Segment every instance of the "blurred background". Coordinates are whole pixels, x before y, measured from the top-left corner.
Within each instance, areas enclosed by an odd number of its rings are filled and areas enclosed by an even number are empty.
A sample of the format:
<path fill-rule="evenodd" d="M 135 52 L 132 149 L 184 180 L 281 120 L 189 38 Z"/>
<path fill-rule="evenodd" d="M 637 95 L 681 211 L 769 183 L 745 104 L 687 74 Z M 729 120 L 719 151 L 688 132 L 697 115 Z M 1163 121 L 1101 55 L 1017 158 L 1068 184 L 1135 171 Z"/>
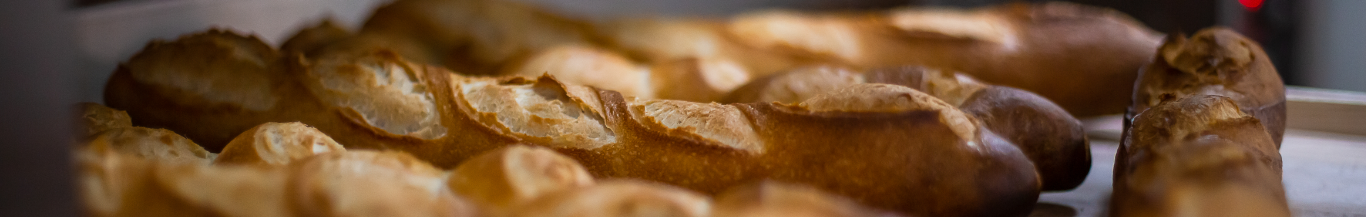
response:
<path fill-rule="evenodd" d="M 4 124 L 0 134 L 9 144 L 0 145 L 0 174 L 5 177 L 0 190 L 0 216 L 66 216 L 75 214 L 67 146 L 67 106 L 82 101 L 101 102 L 104 83 L 116 65 L 138 51 L 148 40 L 172 38 L 211 27 L 224 27 L 255 34 L 275 46 L 300 28 L 330 18 L 353 28 L 359 26 L 374 8 L 389 0 L 28 0 L 0 2 L 0 89 L 0 118 Z M 1269 54 L 1287 84 L 1345 90 L 1366 91 L 1366 18 L 1366 0 L 1069 0 L 1079 3 L 1113 8 L 1126 13 L 1158 31 L 1169 33 L 1192 32 L 1208 26 L 1227 26 L 1259 41 Z M 724 16 L 762 8 L 785 8 L 816 11 L 837 10 L 872 10 L 904 6 L 976 7 L 1011 2 L 1004 0 L 536 0 L 518 0 L 545 6 L 564 14 L 593 20 L 632 16 Z"/>

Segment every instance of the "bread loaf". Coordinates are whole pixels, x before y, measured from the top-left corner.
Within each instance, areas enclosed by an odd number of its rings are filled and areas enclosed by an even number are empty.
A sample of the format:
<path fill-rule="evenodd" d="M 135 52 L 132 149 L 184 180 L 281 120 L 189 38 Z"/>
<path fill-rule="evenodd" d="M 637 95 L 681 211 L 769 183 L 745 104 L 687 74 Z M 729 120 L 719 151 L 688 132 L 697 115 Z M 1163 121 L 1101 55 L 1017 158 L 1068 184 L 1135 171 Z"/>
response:
<path fill-rule="evenodd" d="M 918 215 L 1024 215 L 1038 197 L 1039 181 L 1032 163 L 1015 147 L 954 107 L 919 91 L 895 85 L 857 85 L 795 105 L 766 103 L 724 104 L 626 98 L 617 92 L 561 83 L 552 77 L 477 78 L 460 76 L 438 68 L 409 63 L 387 51 L 335 56 L 316 60 L 288 56 L 269 68 L 276 71 L 259 83 L 240 86 L 267 90 L 237 91 L 232 86 L 207 86 L 224 95 L 200 98 L 176 94 L 187 92 L 173 83 L 208 83 L 213 77 L 160 68 L 121 67 L 111 79 L 106 99 L 112 107 L 126 109 L 138 124 L 181 127 L 192 138 L 203 137 L 207 147 L 220 147 L 228 140 L 217 135 L 232 135 L 265 122 L 297 121 L 316 127 L 350 150 L 377 149 L 405 151 L 441 167 L 449 168 L 477 154 L 519 142 L 552 148 L 579 161 L 594 177 L 647 179 L 711 194 L 752 180 L 769 179 L 815 186 L 875 207 Z M 290 103 L 269 104 L 261 109 L 227 100 L 259 93 L 258 99 Z M 208 53 L 184 53 L 176 58 L 193 59 L 223 56 L 230 48 Z M 135 57 L 126 65 L 149 64 L 146 57 Z M 167 76 L 168 80 L 137 80 L 149 75 Z M 204 119 L 224 122 L 206 126 Z"/>
<path fill-rule="evenodd" d="M 1238 105 L 1231 98 L 1213 95 L 1196 95 L 1178 99 L 1167 99 L 1136 115 L 1128 129 L 1128 136 L 1122 142 L 1115 166 L 1114 191 L 1111 201 L 1110 211 L 1112 216 L 1290 216 L 1281 176 L 1281 159 L 1273 140 L 1258 119 L 1241 111 Z"/>
<path fill-rule="evenodd" d="M 1091 161 L 1088 140 L 1079 121 L 1071 116 L 1064 110 L 1046 99 L 1027 91 L 979 82 L 965 75 L 911 66 L 880 68 L 864 72 L 842 67 L 824 65 L 800 68 L 787 72 L 758 79 L 732 92 L 727 98 L 727 102 L 777 102 L 794 104 L 818 94 L 861 83 L 881 83 L 901 85 L 925 92 L 979 119 L 988 129 L 1015 144 L 1031 159 L 1038 168 L 1044 191 L 1067 190 L 1079 186 L 1089 172 Z"/>
<path fill-rule="evenodd" d="M 1189 38 L 1181 34 L 1170 35 L 1153 58 L 1151 63 L 1145 66 L 1135 88 L 1132 105 L 1128 112 L 1128 120 L 1169 98 L 1174 99 L 1205 95 L 1216 95 L 1225 96 L 1233 100 L 1243 112 L 1259 119 L 1279 148 L 1284 135 L 1286 112 L 1285 86 L 1267 55 L 1257 43 L 1229 29 L 1215 27 L 1202 30 Z"/>

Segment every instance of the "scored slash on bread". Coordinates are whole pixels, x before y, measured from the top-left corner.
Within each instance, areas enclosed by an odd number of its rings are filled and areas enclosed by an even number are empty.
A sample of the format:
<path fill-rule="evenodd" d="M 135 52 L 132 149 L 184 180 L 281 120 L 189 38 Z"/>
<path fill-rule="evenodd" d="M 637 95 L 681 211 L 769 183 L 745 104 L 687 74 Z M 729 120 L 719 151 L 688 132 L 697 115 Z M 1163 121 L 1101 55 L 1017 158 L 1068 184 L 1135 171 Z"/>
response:
<path fill-rule="evenodd" d="M 111 78 L 105 97 L 111 107 L 126 109 L 136 124 L 174 129 L 216 151 L 233 136 L 262 123 L 298 121 L 317 128 L 350 150 L 374 149 L 403 151 L 447 169 L 477 154 L 519 142 L 550 147 L 579 161 L 594 176 L 606 178 L 640 178 L 713 194 L 751 180 L 766 179 L 812 185 L 874 207 L 919 215 L 971 216 L 1026 213 L 1038 197 L 1039 183 L 1033 164 L 1013 144 L 981 128 L 985 127 L 946 103 L 909 88 L 880 89 L 872 86 L 854 86 L 853 92 L 890 96 L 876 103 L 854 102 L 865 94 L 838 96 L 796 105 L 764 103 L 714 104 L 627 98 L 614 91 L 561 83 L 550 75 L 536 78 L 486 78 L 464 77 L 436 67 L 412 64 L 385 51 L 327 55 L 322 59 L 307 59 L 296 55 L 260 62 L 273 63 L 261 71 L 237 72 L 266 74 L 264 81 L 243 86 L 207 85 L 203 94 L 218 93 L 245 99 L 251 94 L 270 94 L 259 98 L 280 101 L 261 111 L 257 107 L 196 98 L 176 83 L 206 83 L 199 74 L 229 72 L 199 69 L 195 62 L 227 57 L 216 61 L 253 63 L 276 53 L 239 57 L 224 54 L 251 55 L 236 50 L 260 45 L 236 47 L 220 42 L 246 38 L 216 31 L 187 37 L 195 40 L 163 42 L 134 57 L 127 65 L 158 65 L 164 67 L 121 67 Z M 143 56 L 173 54 L 184 61 L 169 63 L 141 63 L 159 59 Z M 209 47 L 203 51 L 159 50 L 168 47 Z M 136 79 L 157 75 L 170 80 Z M 265 88 L 257 91 L 237 91 L 237 88 Z"/>
<path fill-rule="evenodd" d="M 233 164 L 266 165 L 281 166 L 317 154 L 332 152 L 345 152 L 345 148 L 326 135 L 317 130 L 297 122 L 290 123 L 266 123 L 250 129 L 240 135 L 227 144 L 214 160 L 214 164 L 218 165 Z"/>

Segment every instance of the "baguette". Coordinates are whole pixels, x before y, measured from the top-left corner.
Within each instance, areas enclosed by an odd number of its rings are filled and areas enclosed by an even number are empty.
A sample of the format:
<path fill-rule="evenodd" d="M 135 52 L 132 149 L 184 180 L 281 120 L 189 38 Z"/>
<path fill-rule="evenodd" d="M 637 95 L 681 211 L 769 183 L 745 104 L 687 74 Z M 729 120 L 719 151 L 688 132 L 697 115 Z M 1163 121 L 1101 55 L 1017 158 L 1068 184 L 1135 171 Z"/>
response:
<path fill-rule="evenodd" d="M 296 56 L 274 61 L 264 82 L 241 86 L 206 86 L 214 93 L 248 98 L 253 93 L 257 99 L 290 102 L 256 110 L 242 104 L 212 103 L 205 99 L 229 98 L 176 95 L 187 91 L 162 81 L 136 79 L 152 75 L 177 78 L 169 82 L 208 83 L 212 77 L 172 69 L 194 66 L 187 62 L 165 63 L 168 68 L 121 67 L 111 78 L 105 99 L 112 107 L 126 109 L 135 123 L 180 128 L 197 141 L 207 141 L 205 147 L 220 147 L 229 139 L 215 136 L 236 134 L 261 123 L 296 121 L 316 127 L 350 150 L 375 149 L 403 151 L 447 169 L 480 153 L 518 143 L 549 147 L 579 161 L 594 177 L 647 179 L 712 194 L 750 180 L 769 179 L 815 186 L 875 207 L 918 215 L 945 215 L 968 216 L 1026 214 L 1038 196 L 1039 182 L 1033 165 L 1019 149 L 984 128 L 977 120 L 924 93 L 895 85 L 857 85 L 795 105 L 767 103 L 723 104 L 627 98 L 614 91 L 564 84 L 549 76 L 498 78 L 462 77 L 439 68 L 409 63 L 391 52 L 370 52 L 311 60 Z M 125 65 L 150 64 L 144 55 L 168 52 L 148 49 Z M 176 56 L 187 59 L 219 57 L 224 53 L 190 53 Z M 238 91 L 263 85 L 264 91 Z M 207 126 L 205 120 L 219 121 Z"/>
<path fill-rule="evenodd" d="M 1189 38 L 1181 34 L 1170 35 L 1153 58 L 1151 63 L 1145 66 L 1135 88 L 1132 105 L 1125 119 L 1130 119 L 1168 98 L 1176 99 L 1204 95 L 1217 95 L 1230 97 L 1243 112 L 1260 120 L 1279 149 L 1284 134 L 1286 113 L 1285 86 L 1267 55 L 1257 43 L 1231 30 L 1217 27 L 1204 29 Z"/>
<path fill-rule="evenodd" d="M 1080 185 L 1089 172 L 1091 163 L 1088 139 L 1085 135 L 1080 122 L 1055 104 L 1033 93 L 1018 89 L 981 83 L 964 75 L 916 67 L 894 67 L 874 69 L 867 72 L 858 72 L 848 68 L 831 66 L 811 66 L 797 69 L 784 73 L 761 78 L 734 91 L 726 98 L 726 102 L 769 102 L 796 103 L 818 94 L 861 83 L 881 83 L 901 85 L 925 92 L 958 108 L 967 114 L 978 118 L 987 128 L 1018 146 L 1037 165 L 1044 191 L 1071 190 Z"/>
<path fill-rule="evenodd" d="M 1273 140 L 1258 119 L 1241 111 L 1234 101 L 1227 97 L 1212 95 L 1197 95 L 1179 99 L 1167 99 L 1136 115 L 1128 129 L 1128 136 L 1122 142 L 1115 166 L 1114 191 L 1111 201 L 1110 211 L 1112 216 L 1290 216 L 1282 180 L 1281 158 Z"/>

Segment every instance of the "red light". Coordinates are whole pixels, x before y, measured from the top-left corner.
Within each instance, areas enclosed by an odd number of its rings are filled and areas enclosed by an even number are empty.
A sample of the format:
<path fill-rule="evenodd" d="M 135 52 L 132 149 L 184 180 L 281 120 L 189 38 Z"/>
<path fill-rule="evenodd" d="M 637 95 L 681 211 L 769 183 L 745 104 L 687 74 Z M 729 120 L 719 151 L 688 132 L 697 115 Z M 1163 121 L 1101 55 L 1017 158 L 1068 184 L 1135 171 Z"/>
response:
<path fill-rule="evenodd" d="M 1263 0 L 1238 0 L 1240 4 L 1242 4 L 1247 10 L 1252 11 L 1257 11 L 1263 2 Z"/>

